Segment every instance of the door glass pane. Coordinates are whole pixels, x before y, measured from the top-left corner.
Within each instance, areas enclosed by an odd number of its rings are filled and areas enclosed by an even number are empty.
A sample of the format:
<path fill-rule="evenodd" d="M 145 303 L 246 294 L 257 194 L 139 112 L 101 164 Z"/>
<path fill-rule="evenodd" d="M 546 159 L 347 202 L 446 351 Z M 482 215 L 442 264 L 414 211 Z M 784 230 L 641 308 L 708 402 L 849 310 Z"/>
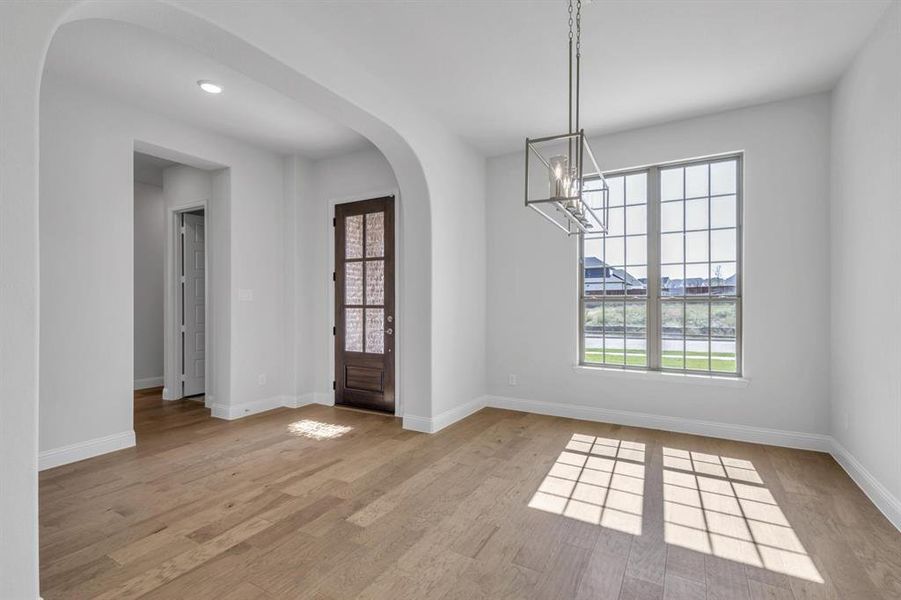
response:
<path fill-rule="evenodd" d="M 354 352 L 363 352 L 363 309 L 359 308 L 345 308 L 345 351 Z"/>
<path fill-rule="evenodd" d="M 366 352 L 381 354 L 384 352 L 384 309 L 380 308 L 366 308 Z"/>
<path fill-rule="evenodd" d="M 347 262 L 345 265 L 345 304 L 352 305 L 358 305 L 363 304 L 363 266 L 362 262 Z"/>
<path fill-rule="evenodd" d="M 362 258 L 363 226 L 363 219 L 362 215 L 345 216 L 345 258 Z"/>
<path fill-rule="evenodd" d="M 375 260 L 366 262 L 366 305 L 380 305 L 384 304 L 384 261 L 380 260 Z"/>
<path fill-rule="evenodd" d="M 384 256 L 384 243 L 385 239 L 384 216 L 383 212 L 371 213 L 366 215 L 366 257 L 380 257 Z"/>

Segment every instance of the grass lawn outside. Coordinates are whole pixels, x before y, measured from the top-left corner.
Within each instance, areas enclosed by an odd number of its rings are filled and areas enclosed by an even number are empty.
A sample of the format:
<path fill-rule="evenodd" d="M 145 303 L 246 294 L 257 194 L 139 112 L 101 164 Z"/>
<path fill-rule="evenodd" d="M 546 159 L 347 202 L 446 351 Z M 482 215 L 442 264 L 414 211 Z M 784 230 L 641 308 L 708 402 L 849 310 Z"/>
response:
<path fill-rule="evenodd" d="M 685 355 L 685 364 L 681 353 L 664 353 L 662 357 L 662 367 L 669 369 L 710 370 L 726 373 L 736 373 L 736 358 L 732 353 L 712 352 L 709 366 L 707 353 L 687 351 Z M 643 350 L 630 350 L 624 353 L 621 349 L 606 351 L 606 361 L 603 351 L 597 349 L 585 350 L 585 362 L 602 365 L 624 365 L 640 367 L 647 366 L 647 356 Z"/>

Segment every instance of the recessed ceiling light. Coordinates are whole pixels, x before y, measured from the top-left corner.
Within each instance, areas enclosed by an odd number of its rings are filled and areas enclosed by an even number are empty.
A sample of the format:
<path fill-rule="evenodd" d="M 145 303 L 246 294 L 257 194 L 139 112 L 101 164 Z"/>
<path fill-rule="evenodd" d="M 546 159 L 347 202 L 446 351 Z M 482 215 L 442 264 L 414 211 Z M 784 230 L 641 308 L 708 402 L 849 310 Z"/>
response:
<path fill-rule="evenodd" d="M 200 80 L 196 82 L 200 88 L 204 91 L 211 94 L 217 94 L 221 93 L 224 89 L 220 85 L 208 80 Z"/>

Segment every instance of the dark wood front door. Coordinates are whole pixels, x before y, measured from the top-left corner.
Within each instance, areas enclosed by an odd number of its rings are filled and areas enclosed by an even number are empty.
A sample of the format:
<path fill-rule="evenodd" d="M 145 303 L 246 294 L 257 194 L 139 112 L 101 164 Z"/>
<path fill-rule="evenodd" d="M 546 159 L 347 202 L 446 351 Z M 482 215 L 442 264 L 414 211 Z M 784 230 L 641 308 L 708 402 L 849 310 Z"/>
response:
<path fill-rule="evenodd" d="M 336 300 L 335 355 L 335 404 L 378 410 L 394 413 L 394 341 L 397 326 L 394 308 L 394 197 L 386 197 L 335 206 L 335 296 Z"/>

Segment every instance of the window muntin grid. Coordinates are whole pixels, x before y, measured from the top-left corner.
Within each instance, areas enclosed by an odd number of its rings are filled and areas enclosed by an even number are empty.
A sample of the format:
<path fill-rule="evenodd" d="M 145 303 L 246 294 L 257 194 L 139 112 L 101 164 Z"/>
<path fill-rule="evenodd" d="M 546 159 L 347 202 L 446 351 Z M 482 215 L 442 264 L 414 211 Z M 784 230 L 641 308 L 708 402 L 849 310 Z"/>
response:
<path fill-rule="evenodd" d="M 582 360 L 587 363 L 644 368 L 648 366 L 648 172 L 639 172 L 619 174 L 606 178 L 609 190 L 605 221 L 608 230 L 607 234 L 599 237 L 584 237 L 582 241 L 583 267 L 581 276 L 582 302 L 581 334 L 582 344 Z M 593 182 L 588 182 L 588 190 L 593 189 Z"/>
<path fill-rule="evenodd" d="M 611 185 L 609 229 L 607 236 L 584 237 L 580 245 L 580 364 L 723 375 L 741 375 L 741 155 L 731 155 L 710 159 L 655 166 L 642 170 L 604 175 Z M 629 277 L 644 281 L 624 292 L 616 285 L 611 289 L 591 273 L 618 266 Z M 628 209 L 640 205 L 645 211 L 644 231 L 636 228 L 639 211 L 633 211 L 633 226 L 629 225 Z M 627 194 L 629 181 L 639 182 L 645 198 Z M 629 345 L 641 345 L 640 335 L 644 337 L 643 349 L 631 348 L 636 356 L 630 356 Z M 644 240 L 643 252 L 636 249 L 635 240 Z M 608 347 L 607 339 L 617 340 L 617 347 Z M 633 237 L 631 247 L 622 241 Z M 614 211 L 621 208 L 623 217 Z"/>

